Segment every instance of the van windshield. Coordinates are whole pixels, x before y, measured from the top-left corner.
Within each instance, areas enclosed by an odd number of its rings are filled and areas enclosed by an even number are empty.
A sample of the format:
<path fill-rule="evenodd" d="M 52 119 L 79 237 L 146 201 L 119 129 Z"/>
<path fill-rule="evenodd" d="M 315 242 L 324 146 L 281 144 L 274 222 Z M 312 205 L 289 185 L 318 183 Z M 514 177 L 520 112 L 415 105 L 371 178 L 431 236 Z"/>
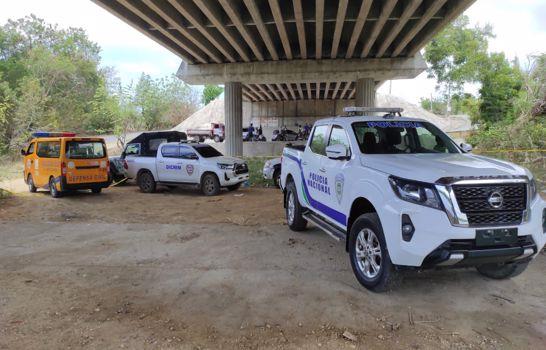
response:
<path fill-rule="evenodd" d="M 66 157 L 70 159 L 93 159 L 104 158 L 106 154 L 106 149 L 104 143 L 99 141 L 68 141 L 67 146 Z"/>
<path fill-rule="evenodd" d="M 402 154 L 407 153 L 411 154 L 418 153 L 460 153 L 458 148 L 450 138 L 433 124 L 427 122 L 413 121 L 390 121 L 379 121 L 357 122 L 352 124 L 361 152 L 367 154 Z"/>

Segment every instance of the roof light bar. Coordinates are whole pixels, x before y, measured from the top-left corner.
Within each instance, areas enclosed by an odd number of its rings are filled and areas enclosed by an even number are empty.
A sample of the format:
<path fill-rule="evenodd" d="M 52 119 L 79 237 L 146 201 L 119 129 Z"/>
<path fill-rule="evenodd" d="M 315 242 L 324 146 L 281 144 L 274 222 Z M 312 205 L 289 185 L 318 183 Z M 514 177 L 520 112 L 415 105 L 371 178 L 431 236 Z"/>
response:
<path fill-rule="evenodd" d="M 361 115 L 365 113 L 386 113 L 390 115 L 398 114 L 400 117 L 403 110 L 403 108 L 395 107 L 345 107 L 343 111 L 349 115 Z"/>
<path fill-rule="evenodd" d="M 64 132 L 36 132 L 32 134 L 32 136 L 37 138 L 38 137 L 75 137 L 76 135 L 76 133 Z"/>

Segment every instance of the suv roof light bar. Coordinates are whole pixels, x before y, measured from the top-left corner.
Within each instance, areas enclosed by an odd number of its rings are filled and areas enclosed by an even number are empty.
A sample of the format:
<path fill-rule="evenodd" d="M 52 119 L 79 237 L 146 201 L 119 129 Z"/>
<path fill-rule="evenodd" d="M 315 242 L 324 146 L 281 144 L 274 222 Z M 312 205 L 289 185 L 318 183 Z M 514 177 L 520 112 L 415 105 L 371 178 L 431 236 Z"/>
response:
<path fill-rule="evenodd" d="M 396 115 L 400 116 L 403 111 L 403 108 L 397 107 L 345 107 L 344 112 L 349 116 L 363 115 L 366 113 L 385 113 L 384 118 L 393 117 Z"/>

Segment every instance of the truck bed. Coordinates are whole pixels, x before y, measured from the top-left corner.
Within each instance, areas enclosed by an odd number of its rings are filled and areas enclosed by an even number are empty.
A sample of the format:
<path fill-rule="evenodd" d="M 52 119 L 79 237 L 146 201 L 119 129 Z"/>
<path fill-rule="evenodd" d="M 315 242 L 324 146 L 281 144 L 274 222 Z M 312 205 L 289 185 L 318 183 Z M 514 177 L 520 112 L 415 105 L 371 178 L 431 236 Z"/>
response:
<path fill-rule="evenodd" d="M 285 145 L 285 148 L 294 149 L 294 150 L 303 151 L 301 152 L 305 151 L 306 145 L 294 145 L 290 143 Z"/>

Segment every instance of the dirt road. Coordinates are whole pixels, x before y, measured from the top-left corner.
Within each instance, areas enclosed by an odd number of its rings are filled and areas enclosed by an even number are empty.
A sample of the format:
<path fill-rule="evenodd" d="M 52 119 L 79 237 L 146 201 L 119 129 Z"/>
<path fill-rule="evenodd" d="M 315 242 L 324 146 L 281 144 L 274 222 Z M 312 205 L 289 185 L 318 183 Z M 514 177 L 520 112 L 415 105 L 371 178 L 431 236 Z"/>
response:
<path fill-rule="evenodd" d="M 33 194 L 21 193 L 0 202 L 0 349 L 62 348 L 117 349 L 278 348 L 387 349 L 490 348 L 546 348 L 546 255 L 541 254 L 523 275 L 507 281 L 490 281 L 471 270 L 435 271 L 408 274 L 398 288 L 385 294 L 370 293 L 359 285 L 353 276 L 344 246 L 335 242 L 314 228 L 298 235 L 284 226 L 280 192 L 273 189 L 247 189 L 211 198 L 183 190 L 153 194 L 140 194 L 135 186 L 109 189 L 99 196 L 82 193 L 55 200 L 42 193 Z"/>

